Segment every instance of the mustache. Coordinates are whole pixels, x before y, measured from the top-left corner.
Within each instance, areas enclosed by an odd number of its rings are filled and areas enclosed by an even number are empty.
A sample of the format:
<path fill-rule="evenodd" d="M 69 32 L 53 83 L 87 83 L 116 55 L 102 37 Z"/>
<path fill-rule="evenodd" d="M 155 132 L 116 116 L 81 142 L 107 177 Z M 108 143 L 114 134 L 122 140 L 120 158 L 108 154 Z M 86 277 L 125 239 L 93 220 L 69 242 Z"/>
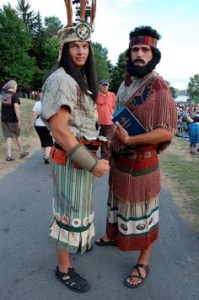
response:
<path fill-rule="evenodd" d="M 145 61 L 141 59 L 135 59 L 133 62 L 133 63 L 138 62 L 145 63 Z"/>

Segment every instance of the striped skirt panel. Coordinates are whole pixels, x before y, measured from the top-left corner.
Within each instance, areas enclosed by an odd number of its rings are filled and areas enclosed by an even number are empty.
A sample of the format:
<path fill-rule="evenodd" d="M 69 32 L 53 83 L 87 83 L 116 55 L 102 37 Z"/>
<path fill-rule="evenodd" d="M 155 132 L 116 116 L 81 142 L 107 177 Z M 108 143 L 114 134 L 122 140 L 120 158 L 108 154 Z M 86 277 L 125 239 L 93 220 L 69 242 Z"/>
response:
<path fill-rule="evenodd" d="M 154 197 L 149 203 L 133 203 L 121 201 L 115 197 L 114 193 L 111 190 L 109 193 L 107 210 L 108 208 L 107 221 L 106 232 L 108 237 L 112 239 L 117 239 L 119 248 L 124 251 L 139 250 L 143 250 L 147 248 L 158 238 L 159 226 L 159 201 L 158 196 Z"/>
<path fill-rule="evenodd" d="M 68 250 L 69 252 L 74 253 L 81 249 L 82 253 L 88 248 L 90 248 L 93 242 L 95 232 L 93 224 L 94 213 L 93 206 L 93 202 L 92 198 L 93 194 L 94 177 L 91 173 L 84 169 L 77 169 L 73 167 L 73 163 L 69 158 L 65 166 L 51 162 L 54 186 L 53 211 L 53 220 L 50 233 L 49 240 L 57 245 L 57 247 Z"/>

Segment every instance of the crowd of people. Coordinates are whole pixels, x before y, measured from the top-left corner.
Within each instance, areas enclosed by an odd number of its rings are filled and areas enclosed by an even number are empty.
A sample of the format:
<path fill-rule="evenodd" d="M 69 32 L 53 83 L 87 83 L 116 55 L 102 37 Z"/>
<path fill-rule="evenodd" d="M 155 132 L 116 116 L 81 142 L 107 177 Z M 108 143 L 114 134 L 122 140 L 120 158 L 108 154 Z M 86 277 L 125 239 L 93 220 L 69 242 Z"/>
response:
<path fill-rule="evenodd" d="M 182 104 L 183 103 L 177 103 L 177 114 L 178 118 L 177 123 L 177 131 L 176 135 L 182 137 L 188 138 L 189 140 L 190 149 L 190 153 L 194 155 L 199 154 L 199 103 L 190 104 L 186 103 Z"/>

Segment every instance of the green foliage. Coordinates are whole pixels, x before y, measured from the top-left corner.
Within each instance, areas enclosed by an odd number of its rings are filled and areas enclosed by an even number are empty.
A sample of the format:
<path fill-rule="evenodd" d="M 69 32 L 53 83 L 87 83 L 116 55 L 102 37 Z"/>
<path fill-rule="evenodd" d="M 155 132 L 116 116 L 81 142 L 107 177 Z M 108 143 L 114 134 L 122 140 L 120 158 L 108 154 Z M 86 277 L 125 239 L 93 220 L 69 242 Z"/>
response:
<path fill-rule="evenodd" d="M 30 4 L 25 0 L 18 0 L 17 11 L 13 10 L 9 4 L 0 9 L 0 58 L 0 77 L 4 81 L 0 82 L 1 86 L 6 81 L 12 78 L 17 80 L 21 89 L 35 89 L 40 88 L 43 80 L 48 71 L 57 61 L 59 49 L 59 42 L 57 36 L 57 31 L 64 27 L 59 19 L 55 16 L 45 17 L 44 24 L 40 15 L 40 12 L 35 13 L 31 8 Z M 118 59 L 116 66 L 113 66 L 108 58 L 108 50 L 99 43 L 92 43 L 96 63 L 97 77 L 98 81 L 102 79 L 106 79 L 110 81 L 110 89 L 116 93 L 124 78 L 126 60 L 125 53 L 121 53 Z M 199 75 L 194 75 L 194 77 L 190 83 L 190 99 L 195 102 L 199 102 L 198 84 L 196 84 Z M 171 92 L 175 99 L 177 90 L 170 86 Z"/>
<path fill-rule="evenodd" d="M 99 43 L 92 43 L 92 46 L 94 54 L 96 66 L 97 76 L 98 81 L 102 79 L 106 79 L 108 80 L 110 79 L 111 69 L 111 64 L 109 60 L 108 59 L 108 52 L 106 48 L 103 48 L 101 44 Z"/>
<path fill-rule="evenodd" d="M 174 99 L 177 97 L 177 89 L 172 86 L 169 86 L 171 93 Z"/>
<path fill-rule="evenodd" d="M 174 182 L 177 181 L 178 187 L 183 187 L 183 189 L 187 192 L 190 197 L 189 202 L 190 200 L 190 208 L 191 206 L 191 202 L 195 211 L 195 212 L 199 213 L 199 188 L 198 184 L 199 172 L 199 166 L 197 162 L 193 164 L 193 160 L 187 160 L 180 156 L 173 153 L 172 153 L 165 151 L 160 156 L 161 166 L 166 173 L 172 178 Z M 186 145 L 187 141 L 181 141 Z M 184 147 L 188 147 L 188 145 Z"/>
<path fill-rule="evenodd" d="M 34 84 L 35 89 L 41 88 L 42 83 L 45 77 L 49 71 L 52 67 L 54 65 L 57 63 L 58 53 L 59 45 L 59 41 L 57 37 L 53 37 L 55 38 L 47 38 L 42 47 L 43 47 L 42 51 L 43 55 L 43 59 L 42 61 L 41 68 L 37 68 L 35 73 L 35 77 L 33 78 Z"/>
<path fill-rule="evenodd" d="M 119 55 L 118 62 L 114 68 L 113 67 L 112 73 L 110 85 L 110 90 L 111 90 L 116 93 L 117 93 L 119 87 L 123 81 L 124 79 L 125 69 L 126 59 L 125 52 L 124 52 Z"/>
<path fill-rule="evenodd" d="M 170 82 L 166 81 L 166 82 L 168 85 L 171 93 L 174 99 L 177 97 L 178 90 L 172 86 L 171 86 Z"/>
<path fill-rule="evenodd" d="M 30 5 L 26 3 L 26 0 L 19 0 L 18 11 L 24 22 L 26 26 L 29 31 L 32 43 L 32 47 L 29 51 L 30 55 L 34 58 L 36 62 L 36 66 L 34 75 L 32 78 L 32 88 L 35 89 L 41 88 L 42 82 L 48 71 L 57 60 L 59 47 L 58 40 L 55 36 L 57 33 L 57 31 L 63 27 L 60 20 L 56 17 L 51 17 L 45 18 L 45 26 L 44 28 L 40 12 L 36 14 L 30 10 Z M 48 39 L 52 37 L 52 40 Z"/>
<path fill-rule="evenodd" d="M 63 28 L 63 24 L 61 22 L 57 17 L 53 16 L 51 17 L 45 17 L 45 32 L 47 37 L 53 37 L 57 36 L 58 29 L 59 30 Z"/>
<path fill-rule="evenodd" d="M 31 46 L 31 39 L 27 30 L 22 20 L 17 16 L 16 12 L 12 9 L 10 5 L 5 5 L 0 11 L 0 37 L 1 35 L 0 44 L 0 58 L 1 56 L 0 65 L 0 76 L 4 82 L 11 79 L 15 79 L 18 83 L 21 89 L 30 87 L 31 83 L 32 77 L 35 71 L 35 63 L 34 58 L 29 57 L 28 51 Z"/>
<path fill-rule="evenodd" d="M 32 32 L 34 26 L 35 18 L 35 12 L 30 9 L 31 7 L 29 3 L 26 3 L 26 0 L 18 0 L 17 11 L 19 16 L 20 16 L 24 23 L 27 29 L 31 32 Z"/>
<path fill-rule="evenodd" d="M 194 76 L 190 78 L 190 83 L 189 81 L 188 86 L 187 93 L 189 98 L 189 102 L 192 102 L 199 103 L 199 74 L 195 74 Z"/>
<path fill-rule="evenodd" d="M 0 54 L 1 58 L 0 65 L 0 75 L 4 80 L 2 84 L 6 81 L 12 78 L 17 80 L 20 89 L 36 89 L 40 88 L 43 80 L 49 70 L 57 61 L 59 49 L 59 41 L 57 37 L 57 31 L 63 28 L 61 21 L 55 16 L 45 18 L 45 23 L 44 27 L 39 11 L 37 15 L 31 8 L 30 4 L 25 0 L 18 0 L 17 11 L 13 10 L 10 5 L 4 7 L 4 9 L 0 11 L 0 31 L 1 35 L 0 46 Z M 110 80 L 112 66 L 108 58 L 108 52 L 106 48 L 103 48 L 101 44 L 97 43 L 93 43 L 94 55 L 96 60 L 98 81 L 103 78 Z"/>
<path fill-rule="evenodd" d="M 43 46 L 43 52 L 44 56 L 42 64 L 42 68 L 46 70 L 48 70 L 57 62 L 59 46 L 59 40 L 57 37 L 53 37 L 51 38 L 47 38 L 44 43 Z"/>

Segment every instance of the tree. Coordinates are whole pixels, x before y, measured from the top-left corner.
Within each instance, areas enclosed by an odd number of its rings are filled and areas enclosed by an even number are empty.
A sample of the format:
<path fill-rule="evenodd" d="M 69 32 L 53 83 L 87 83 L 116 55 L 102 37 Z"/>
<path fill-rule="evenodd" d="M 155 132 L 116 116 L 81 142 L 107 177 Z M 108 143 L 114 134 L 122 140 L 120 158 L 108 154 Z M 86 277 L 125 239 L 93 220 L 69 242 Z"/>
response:
<path fill-rule="evenodd" d="M 42 72 L 42 79 L 46 76 L 48 72 L 52 67 L 54 65 L 57 63 L 59 50 L 59 40 L 57 37 L 53 37 L 51 38 L 47 38 L 43 46 L 43 50 L 44 57 L 41 68 Z"/>
<path fill-rule="evenodd" d="M 23 21 L 26 27 L 29 32 L 31 39 L 31 47 L 29 50 L 29 55 L 35 59 L 36 63 L 35 73 L 32 79 L 32 87 L 37 89 L 41 86 L 42 76 L 43 73 L 41 69 L 43 58 L 43 52 L 42 52 L 44 41 L 45 43 L 45 33 L 44 31 L 42 19 L 39 11 L 36 13 L 32 10 L 30 4 L 24 0 L 18 0 L 18 4 L 17 9 L 19 15 Z"/>
<path fill-rule="evenodd" d="M 31 86 L 32 77 L 35 71 L 35 60 L 29 56 L 28 51 L 31 46 L 31 39 L 25 25 L 21 19 L 17 15 L 15 11 L 11 8 L 10 4 L 3 6 L 3 9 L 0 9 L 0 58 L 1 56 L 0 65 L 0 78 L 2 78 L 4 82 L 14 78 L 17 81 L 20 88 L 27 88 Z"/>
<path fill-rule="evenodd" d="M 31 7 L 29 3 L 24 0 L 18 0 L 17 10 L 18 14 L 23 21 L 29 31 L 32 33 L 32 29 L 33 30 L 36 17 L 34 11 L 31 10 Z"/>
<path fill-rule="evenodd" d="M 169 81 L 166 81 L 166 82 L 168 85 L 171 93 L 174 99 L 177 97 L 178 91 L 177 89 L 172 86 L 171 85 Z"/>
<path fill-rule="evenodd" d="M 47 37 L 53 37 L 57 36 L 58 29 L 59 30 L 63 28 L 63 24 L 61 22 L 58 17 L 53 16 L 51 17 L 45 17 L 45 23 L 44 21 L 45 27 L 45 32 Z"/>
<path fill-rule="evenodd" d="M 36 22 L 34 23 L 34 27 L 32 31 L 32 42 L 31 55 L 35 57 L 37 64 L 38 68 L 39 67 L 42 65 L 43 55 L 42 51 L 43 45 L 45 41 L 45 32 L 42 23 L 42 19 L 39 12 L 38 11 L 36 18 Z"/>
<path fill-rule="evenodd" d="M 199 103 L 199 74 L 195 74 L 194 76 L 190 78 L 190 83 L 189 81 L 188 86 L 187 93 L 189 98 L 188 101 L 191 102 Z"/>
<path fill-rule="evenodd" d="M 112 73 L 110 85 L 110 89 L 114 92 L 117 93 L 118 89 L 120 85 L 124 79 L 125 70 L 126 60 L 125 52 L 124 52 L 119 55 L 118 61 L 115 67 L 113 68 Z"/>
<path fill-rule="evenodd" d="M 109 80 L 110 78 L 111 68 L 111 64 L 109 60 L 108 59 L 108 52 L 106 48 L 103 48 L 101 44 L 99 43 L 92 43 L 94 54 L 96 66 L 97 76 L 98 81 L 102 79 L 106 79 Z"/>
<path fill-rule="evenodd" d="M 63 28 L 61 21 L 56 17 L 45 17 L 45 26 L 43 26 L 43 22 L 39 10 L 36 14 L 31 8 L 30 4 L 25 1 L 27 0 L 18 0 L 18 12 L 27 28 L 29 30 L 32 41 L 32 46 L 28 53 L 35 58 L 36 66 L 35 73 L 32 80 L 33 84 L 32 85 L 34 89 L 40 88 L 44 77 L 45 77 L 47 72 L 53 64 L 55 64 L 57 60 L 59 48 L 58 40 L 56 36 L 59 29 Z"/>

